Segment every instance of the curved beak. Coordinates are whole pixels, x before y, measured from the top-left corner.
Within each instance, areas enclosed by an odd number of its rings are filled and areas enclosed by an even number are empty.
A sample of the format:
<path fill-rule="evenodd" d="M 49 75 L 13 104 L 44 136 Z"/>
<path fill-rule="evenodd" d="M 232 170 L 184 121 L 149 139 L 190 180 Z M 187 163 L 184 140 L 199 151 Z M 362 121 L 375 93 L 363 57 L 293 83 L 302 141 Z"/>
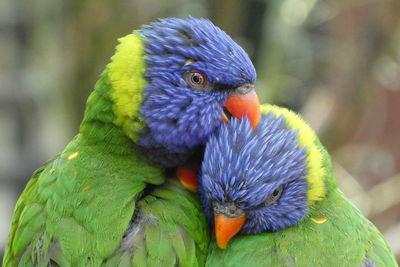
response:
<path fill-rule="evenodd" d="M 246 216 L 241 216 L 233 218 L 230 218 L 223 215 L 215 215 L 214 219 L 215 225 L 215 231 L 217 244 L 219 248 L 224 249 L 225 249 L 230 239 L 238 233 L 244 224 L 246 220 Z"/>
<path fill-rule="evenodd" d="M 254 85 L 250 84 L 246 84 L 239 87 L 228 97 L 224 107 L 225 112 L 222 116 L 222 118 L 225 122 L 229 122 L 229 117 L 232 116 L 240 119 L 246 115 L 249 119 L 252 127 L 254 128 L 258 125 L 260 118 L 260 105 L 258 97 L 254 89 Z"/>

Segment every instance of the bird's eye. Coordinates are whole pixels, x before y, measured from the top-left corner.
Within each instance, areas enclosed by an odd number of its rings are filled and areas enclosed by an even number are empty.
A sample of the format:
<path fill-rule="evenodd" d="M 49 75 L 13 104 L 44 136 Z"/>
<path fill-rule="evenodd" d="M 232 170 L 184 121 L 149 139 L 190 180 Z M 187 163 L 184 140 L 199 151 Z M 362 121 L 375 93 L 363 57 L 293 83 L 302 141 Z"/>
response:
<path fill-rule="evenodd" d="M 279 199 L 283 191 L 283 186 L 281 185 L 273 191 L 268 197 L 268 200 L 266 200 L 270 203 L 268 204 L 271 204 Z"/>
<path fill-rule="evenodd" d="M 205 76 L 199 72 L 191 72 L 189 75 L 190 83 L 195 86 L 199 86 L 204 85 L 205 81 Z"/>
<path fill-rule="evenodd" d="M 183 77 L 184 79 L 193 90 L 209 91 L 212 90 L 212 85 L 208 80 L 205 74 L 199 71 L 194 70 L 183 73 Z"/>

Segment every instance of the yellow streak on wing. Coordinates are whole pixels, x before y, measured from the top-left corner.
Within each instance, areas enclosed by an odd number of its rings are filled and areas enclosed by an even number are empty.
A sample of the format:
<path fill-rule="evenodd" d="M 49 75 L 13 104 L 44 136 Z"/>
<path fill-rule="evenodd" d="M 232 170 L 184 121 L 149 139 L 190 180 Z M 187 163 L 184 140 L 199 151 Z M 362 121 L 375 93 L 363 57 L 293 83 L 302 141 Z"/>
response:
<path fill-rule="evenodd" d="M 70 154 L 67 158 L 69 160 L 71 160 L 77 157 L 79 153 L 80 152 L 74 152 Z"/>
<path fill-rule="evenodd" d="M 83 186 L 82 192 L 84 192 L 88 191 L 91 187 L 92 186 L 88 186 L 88 185 L 84 187 Z"/>
<path fill-rule="evenodd" d="M 132 140 L 137 141 L 137 132 L 142 126 L 140 119 L 140 108 L 142 101 L 142 93 L 146 85 L 146 81 L 144 77 L 146 69 L 144 52 L 142 39 L 138 33 L 134 33 L 125 36 L 119 39 L 120 44 L 116 48 L 116 52 L 112 58 L 112 61 L 108 65 L 109 72 L 108 73 L 110 82 L 112 87 L 111 96 L 114 101 L 113 110 L 116 116 L 116 124 L 122 126 L 125 132 Z"/>
<path fill-rule="evenodd" d="M 308 204 L 311 205 L 317 201 L 321 200 L 325 195 L 326 191 L 324 182 L 323 180 L 325 176 L 325 170 L 323 167 L 323 156 L 317 145 L 315 144 L 316 136 L 314 132 L 308 124 L 296 113 L 285 108 L 266 104 L 261 106 L 261 110 L 263 114 L 267 114 L 271 112 L 277 117 L 282 115 L 290 129 L 295 130 L 299 130 L 297 136 L 299 142 L 302 147 L 306 147 L 306 152 L 307 154 L 306 161 L 308 161 L 307 167 L 307 175 L 306 180 L 308 183 L 309 187 L 307 195 L 308 199 Z"/>
<path fill-rule="evenodd" d="M 325 217 L 323 217 L 318 219 L 310 218 L 313 222 L 314 222 L 318 224 L 322 224 L 326 222 L 327 220 L 327 218 Z"/>

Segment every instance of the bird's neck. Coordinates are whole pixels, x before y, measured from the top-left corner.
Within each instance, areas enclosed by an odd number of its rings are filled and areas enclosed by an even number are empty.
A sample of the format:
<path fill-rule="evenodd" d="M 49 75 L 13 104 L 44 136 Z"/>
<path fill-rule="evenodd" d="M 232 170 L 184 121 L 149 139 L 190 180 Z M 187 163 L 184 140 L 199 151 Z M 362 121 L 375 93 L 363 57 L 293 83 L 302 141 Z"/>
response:
<path fill-rule="evenodd" d="M 120 44 L 116 48 L 116 52 L 95 86 L 95 89 L 89 97 L 83 121 L 80 128 L 81 135 L 91 143 L 102 143 L 108 146 L 114 150 L 129 149 L 136 143 L 138 143 L 139 135 L 144 126 L 142 122 L 143 120 L 140 114 L 140 108 L 142 101 L 142 94 L 146 84 L 144 76 L 145 70 L 145 64 L 143 42 L 139 34 L 133 33 L 119 39 Z"/>
<path fill-rule="evenodd" d="M 119 154 L 127 154 L 134 144 L 133 140 L 126 134 L 122 126 L 117 124 L 117 117 L 113 109 L 113 101 L 110 95 L 111 84 L 108 82 L 107 71 L 105 71 L 102 76 L 95 85 L 95 90 L 90 95 L 87 102 L 84 118 L 80 126 L 80 136 L 89 144 L 95 146 L 101 146 L 107 148 L 108 151 Z"/>
<path fill-rule="evenodd" d="M 146 87 L 147 83 L 145 78 L 146 66 L 144 54 L 144 44 L 140 33 L 135 32 L 120 39 L 114 56 L 99 80 L 96 84 L 94 92 L 89 97 L 85 114 L 80 130 L 83 136 L 93 143 L 103 143 L 116 151 L 130 149 L 135 146 L 138 153 L 145 155 L 147 160 L 164 167 L 172 167 L 187 161 L 187 160 L 193 153 L 194 148 L 183 146 L 173 149 L 158 142 L 145 126 L 143 117 L 140 112 L 141 106 L 144 101 L 143 92 Z"/>

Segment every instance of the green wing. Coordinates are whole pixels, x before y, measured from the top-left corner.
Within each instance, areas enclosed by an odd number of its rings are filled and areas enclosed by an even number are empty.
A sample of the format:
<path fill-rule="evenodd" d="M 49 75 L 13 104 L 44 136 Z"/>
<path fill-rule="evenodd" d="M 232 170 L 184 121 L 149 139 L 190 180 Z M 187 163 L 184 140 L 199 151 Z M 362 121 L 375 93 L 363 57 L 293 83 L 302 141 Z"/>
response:
<path fill-rule="evenodd" d="M 185 190 L 176 179 L 169 179 L 165 184 L 157 188 L 149 195 L 139 202 L 137 211 L 135 215 L 135 219 L 131 224 L 117 253 L 106 262 L 105 266 L 203 266 L 206 258 L 209 241 L 209 233 L 207 224 L 199 200 L 196 195 Z"/>
<path fill-rule="evenodd" d="M 4 261 L 4 266 L 46 266 L 51 261 L 64 266 L 96 266 L 112 255 L 118 247 L 135 209 L 136 202 L 148 184 L 160 184 L 164 182 L 163 174 L 161 170 L 149 165 L 138 157 L 133 150 L 122 154 L 110 153 L 106 147 L 92 145 L 85 142 L 79 134 L 67 147 L 63 153 L 41 167 L 34 175 L 18 200 L 11 228 L 11 232 L 5 254 Z"/>
<path fill-rule="evenodd" d="M 46 266 L 50 264 L 64 266 L 176 266 L 204 266 L 209 240 L 208 227 L 197 197 L 183 188 L 177 180 L 169 178 L 166 184 L 161 170 L 152 167 L 135 155 L 134 151 L 122 155 L 112 154 L 87 144 L 78 135 L 62 154 L 48 162 L 35 172 L 18 201 L 13 219 L 9 241 L 5 253 L 4 266 Z M 152 183 L 155 188 L 150 194 L 144 196 L 143 192 Z"/>
<path fill-rule="evenodd" d="M 42 215 L 43 207 L 42 205 L 34 203 L 27 203 L 26 198 L 22 196 L 29 195 L 36 195 L 38 179 L 47 166 L 53 162 L 58 157 L 56 157 L 48 161 L 37 170 L 34 172 L 25 189 L 23 195 L 18 199 L 14 213 L 8 241 L 3 261 L 4 266 L 17 266 L 16 256 L 21 255 L 23 250 L 33 250 L 27 247 L 31 246 L 27 243 L 34 243 L 31 241 L 36 239 L 37 243 L 39 239 L 38 234 L 44 229 L 44 220 Z"/>

